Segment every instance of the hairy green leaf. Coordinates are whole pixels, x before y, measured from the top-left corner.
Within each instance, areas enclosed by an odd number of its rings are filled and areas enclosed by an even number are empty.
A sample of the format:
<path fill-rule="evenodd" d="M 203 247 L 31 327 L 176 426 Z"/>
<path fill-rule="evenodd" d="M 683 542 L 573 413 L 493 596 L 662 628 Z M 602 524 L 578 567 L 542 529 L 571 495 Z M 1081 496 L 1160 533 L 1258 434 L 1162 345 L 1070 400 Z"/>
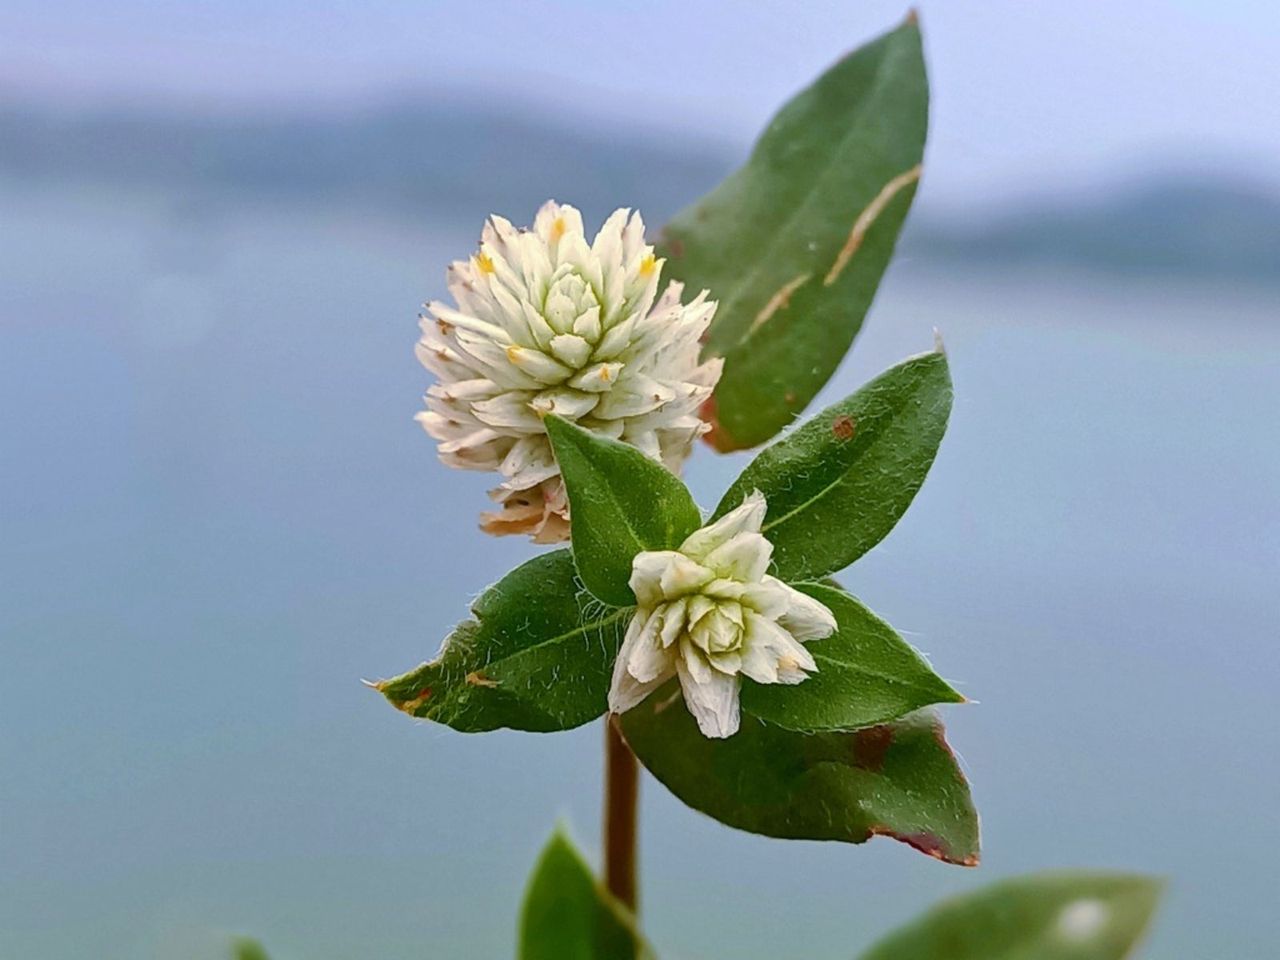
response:
<path fill-rule="evenodd" d="M 774 545 L 775 574 L 786 581 L 817 580 L 850 564 L 885 537 L 908 508 L 929 471 L 946 428 L 951 406 L 952 390 L 946 355 L 936 351 L 908 359 L 886 371 L 844 400 L 833 405 L 760 453 L 729 488 L 714 513 L 717 518 L 740 504 L 744 496 L 757 489 L 765 495 L 769 507 L 762 531 Z"/>
<path fill-rule="evenodd" d="M 940 905 L 877 944 L 861 960 L 1117 960 L 1129 956 L 1148 925 L 1160 897 L 1162 884 L 1153 878 L 1126 874 L 1067 872 L 1027 876 L 1000 882 Z"/>
<path fill-rule="evenodd" d="M 941 722 L 927 711 L 893 723 L 850 732 L 806 734 L 786 730 L 745 714 L 738 732 L 727 739 L 704 738 L 671 685 L 621 716 L 621 725 L 629 745 L 649 771 L 687 805 L 732 827 L 772 837 L 861 843 L 875 835 L 891 836 L 943 861 L 974 866 L 979 856 L 978 821 L 967 783 L 945 741 Z"/>
<path fill-rule="evenodd" d="M 448 637 L 436 659 L 398 677 L 374 684 L 394 706 L 410 715 L 443 723 L 463 732 L 480 732 L 504 727 L 529 731 L 555 731 L 576 727 L 605 713 L 611 670 L 631 610 L 607 608 L 587 595 L 577 581 L 571 551 L 563 549 L 543 554 L 517 567 L 488 589 L 472 605 L 473 618 L 458 625 Z"/>
<path fill-rule="evenodd" d="M 587 864 L 562 831 L 557 830 L 544 849 L 529 881 L 520 923 L 518 960 L 652 960 L 652 955 L 635 929 L 634 918 L 596 880 Z"/>
<path fill-rule="evenodd" d="M 836 615 L 838 630 L 833 636 L 807 643 L 819 670 L 799 685 L 758 684 L 744 678 L 740 702 L 744 711 L 784 728 L 802 731 L 849 730 L 892 721 L 932 704 L 964 702 L 964 698 L 934 673 L 928 663 L 900 637 L 894 629 L 846 592 L 822 584 L 802 583 L 793 586 L 824 604 Z"/>
<path fill-rule="evenodd" d="M 553 414 L 544 419 L 565 484 L 570 504 L 572 545 L 581 580 L 595 597 L 617 607 L 636 603 L 629 583 L 634 556 L 642 551 L 674 549 L 701 524 L 701 515 L 687 488 L 675 475 L 630 445 L 591 433 Z"/>
<path fill-rule="evenodd" d="M 750 447 L 769 439 L 793 419 L 831 376 L 859 330 L 889 260 L 916 189 L 927 131 L 928 89 L 919 31 L 913 19 L 845 57 L 782 108 L 763 133 L 746 164 L 667 226 L 659 243 L 669 274 L 695 291 L 708 288 L 719 303 L 705 353 L 725 357 L 725 371 L 714 395 L 711 442 L 722 451 Z"/>

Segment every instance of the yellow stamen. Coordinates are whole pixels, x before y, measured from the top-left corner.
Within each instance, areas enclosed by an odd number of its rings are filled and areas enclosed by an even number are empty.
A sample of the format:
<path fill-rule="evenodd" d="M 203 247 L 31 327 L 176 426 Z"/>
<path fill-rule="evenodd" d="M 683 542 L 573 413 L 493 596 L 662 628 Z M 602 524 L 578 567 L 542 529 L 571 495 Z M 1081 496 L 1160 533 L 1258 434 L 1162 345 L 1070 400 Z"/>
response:
<path fill-rule="evenodd" d="M 485 252 L 476 253 L 475 260 L 476 266 L 483 274 L 492 274 L 496 271 L 492 260 Z"/>
<path fill-rule="evenodd" d="M 656 257 L 652 254 L 648 254 L 642 260 L 639 269 L 640 276 L 647 277 L 654 272 L 656 265 Z"/>
<path fill-rule="evenodd" d="M 552 242 L 557 241 L 563 236 L 566 230 L 566 224 L 563 217 L 557 217 L 553 222 L 551 228 L 551 238 Z"/>

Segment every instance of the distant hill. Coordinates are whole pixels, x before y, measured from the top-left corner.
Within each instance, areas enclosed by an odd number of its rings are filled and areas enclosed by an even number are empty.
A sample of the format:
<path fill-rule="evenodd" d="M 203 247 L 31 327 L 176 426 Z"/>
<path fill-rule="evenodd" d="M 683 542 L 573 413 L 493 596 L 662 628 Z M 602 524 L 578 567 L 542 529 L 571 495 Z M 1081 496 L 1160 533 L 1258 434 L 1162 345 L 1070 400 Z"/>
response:
<path fill-rule="evenodd" d="M 475 220 L 492 211 L 504 211 L 514 218 L 531 217 L 535 205 L 550 197 L 568 200 L 600 220 L 625 198 L 658 224 L 720 180 L 733 167 L 729 151 L 682 142 L 678 150 L 657 138 L 617 135 L 478 108 L 408 101 L 365 111 L 242 117 L 191 116 L 173 112 L 130 110 L 71 113 L 0 104 L 0 178 L 26 182 L 75 181 L 163 191 L 194 203 L 239 201 L 361 207 L 394 217 Z"/>
<path fill-rule="evenodd" d="M 1011 266 L 1044 264 L 1077 266 L 1110 272 L 1246 278 L 1280 283 L 1280 199 L 1262 188 L 1226 180 L 1187 177 L 1171 178 L 1116 192 L 1108 198 L 1084 205 L 1045 201 L 983 225 L 947 226 L 931 223 L 906 237 L 905 245 L 917 256 Z"/>
<path fill-rule="evenodd" d="M 727 147 L 680 138 L 679 144 L 654 136 L 616 134 L 539 117 L 502 113 L 474 104 L 454 106 L 426 100 L 408 101 L 363 111 L 234 117 L 120 109 L 75 113 L 0 103 L 0 181 L 21 184 L 84 183 L 162 193 L 196 208 L 241 203 L 356 209 L 407 221 L 473 223 L 494 209 L 522 220 L 546 197 L 570 199 L 597 221 L 624 198 L 656 225 L 719 181 L 740 159 Z M 1110 272 L 1257 279 L 1280 283 L 1280 198 L 1226 179 L 1165 178 L 1088 205 L 1044 201 L 985 224 L 946 225 L 930 218 L 926 209 L 912 218 L 903 247 L 915 257 L 998 266 L 1067 265 Z"/>

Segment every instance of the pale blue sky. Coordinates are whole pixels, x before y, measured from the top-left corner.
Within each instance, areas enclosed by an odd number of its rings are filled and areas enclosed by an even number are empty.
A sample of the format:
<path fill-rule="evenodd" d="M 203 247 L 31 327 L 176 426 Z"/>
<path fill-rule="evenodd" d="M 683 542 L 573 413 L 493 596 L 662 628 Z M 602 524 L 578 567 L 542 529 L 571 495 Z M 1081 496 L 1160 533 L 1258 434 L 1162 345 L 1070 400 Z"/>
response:
<path fill-rule="evenodd" d="M 199 3 L 8 0 L 0 10 L 0 88 L 24 98 L 52 96 L 70 100 L 161 97 L 216 106 L 376 99 L 409 89 L 468 92 L 518 109 L 556 107 L 585 120 L 702 131 L 738 145 L 750 140 L 776 106 L 840 53 L 898 21 L 908 6 L 903 0 L 732 3 L 656 0 L 647 4 L 474 2 L 239 0 Z M 936 94 L 926 191 L 933 204 L 996 206 L 1012 193 L 1088 189 L 1118 177 L 1140 177 L 1160 166 L 1240 171 L 1274 183 L 1280 151 L 1280 5 L 1266 0 L 1078 0 L 1070 2 L 923 0 L 920 6 Z"/>

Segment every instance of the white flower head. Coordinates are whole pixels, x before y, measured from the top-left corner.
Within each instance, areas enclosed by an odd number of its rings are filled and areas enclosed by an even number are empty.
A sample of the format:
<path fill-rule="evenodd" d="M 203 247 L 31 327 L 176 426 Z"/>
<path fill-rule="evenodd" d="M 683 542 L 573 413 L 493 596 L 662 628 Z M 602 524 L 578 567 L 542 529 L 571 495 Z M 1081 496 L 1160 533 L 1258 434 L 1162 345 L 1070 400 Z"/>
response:
<path fill-rule="evenodd" d="M 638 603 L 615 663 L 609 700 L 612 712 L 625 713 L 673 676 L 678 677 L 685 702 L 705 737 L 730 737 L 738 728 L 741 675 L 759 683 L 797 684 L 818 668 L 803 643 L 832 635 L 836 628 L 835 617 L 826 606 L 766 573 L 774 547 L 760 532 L 767 506 L 763 495 L 753 491 L 737 509 L 691 535 L 674 551 L 642 552 L 635 557 L 630 582 Z"/>
<path fill-rule="evenodd" d="M 673 281 L 658 297 L 662 262 L 645 243 L 641 215 L 620 208 L 588 243 L 578 210 L 549 201 L 539 210 L 532 230 L 518 229 L 494 215 L 484 225 L 479 252 L 450 266 L 446 280 L 457 307 L 434 301 L 426 305 L 417 356 L 439 381 L 426 392 L 427 410 L 416 417 L 429 435 L 437 440 L 440 460 L 457 468 L 498 471 L 504 479 L 491 493 L 501 509 L 482 515 L 482 529 L 494 534 L 529 533 L 539 542 L 558 542 L 568 537 L 568 502 L 542 418 L 549 413 L 560 415 L 591 431 L 628 443 L 677 471 L 697 438 L 709 428 L 697 415 L 719 378 L 722 360 L 699 363 L 700 341 L 717 307 L 703 292 L 687 304 L 681 304 L 682 285 Z"/>

